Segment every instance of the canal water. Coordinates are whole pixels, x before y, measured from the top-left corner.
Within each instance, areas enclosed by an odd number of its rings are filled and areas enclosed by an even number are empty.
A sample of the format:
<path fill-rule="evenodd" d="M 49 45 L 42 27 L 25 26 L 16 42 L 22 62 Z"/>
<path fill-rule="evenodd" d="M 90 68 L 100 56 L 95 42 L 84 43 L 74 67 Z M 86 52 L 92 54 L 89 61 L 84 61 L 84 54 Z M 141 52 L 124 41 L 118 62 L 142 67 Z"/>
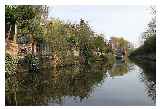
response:
<path fill-rule="evenodd" d="M 49 62 L 42 65 L 39 72 L 29 72 L 24 68 L 19 67 L 17 73 L 18 89 L 14 92 L 10 91 L 6 91 L 6 105 L 46 105 L 53 106 L 57 105 L 68 106 L 66 105 L 73 106 L 122 106 L 134 106 L 132 105 L 141 106 L 155 105 L 156 95 L 156 73 L 155 62 L 140 62 L 136 61 L 134 62 L 130 61 L 124 62 L 118 59 L 113 65 L 109 65 L 105 66 L 102 64 L 93 64 L 92 67 L 81 65 L 70 66 L 66 67 L 58 68 L 57 69 L 53 68 Z"/>

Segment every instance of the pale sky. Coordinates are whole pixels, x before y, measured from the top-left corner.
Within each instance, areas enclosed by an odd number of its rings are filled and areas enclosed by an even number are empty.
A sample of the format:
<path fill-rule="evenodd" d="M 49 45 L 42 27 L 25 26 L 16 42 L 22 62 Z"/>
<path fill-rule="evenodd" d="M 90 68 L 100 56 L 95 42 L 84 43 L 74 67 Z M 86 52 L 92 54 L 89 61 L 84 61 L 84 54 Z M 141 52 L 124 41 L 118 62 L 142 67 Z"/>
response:
<path fill-rule="evenodd" d="M 95 32 L 99 33 L 103 33 L 105 35 L 105 39 L 109 39 L 112 36 L 118 36 L 123 37 L 129 41 L 138 44 L 139 42 L 139 38 L 141 33 L 144 32 L 147 25 L 151 18 L 149 7 L 145 6 L 115 6 L 87 6 L 83 5 L 85 6 L 50 6 L 49 11 L 49 18 L 53 17 L 54 18 L 58 18 L 61 20 L 67 21 L 67 20 L 72 22 L 73 23 L 78 23 L 80 20 L 82 18 L 86 20 Z"/>

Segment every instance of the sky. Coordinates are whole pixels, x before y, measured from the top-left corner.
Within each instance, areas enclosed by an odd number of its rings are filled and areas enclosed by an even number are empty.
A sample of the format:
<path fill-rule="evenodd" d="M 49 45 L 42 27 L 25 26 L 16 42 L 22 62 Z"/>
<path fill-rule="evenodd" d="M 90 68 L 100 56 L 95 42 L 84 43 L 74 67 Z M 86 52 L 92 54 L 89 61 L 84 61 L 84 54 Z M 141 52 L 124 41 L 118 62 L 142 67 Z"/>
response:
<path fill-rule="evenodd" d="M 123 38 L 135 44 L 138 46 L 141 33 L 145 31 L 148 24 L 151 18 L 151 16 L 149 6 L 139 6 L 134 5 L 128 6 L 115 6 L 91 6 L 83 5 L 81 6 L 50 6 L 49 11 L 49 18 L 58 18 L 61 20 L 66 21 L 70 21 L 73 23 L 79 23 L 79 22 L 81 18 L 87 21 L 91 27 L 95 32 L 104 34 L 105 35 L 105 39 L 108 39 L 113 36 L 120 37 L 125 37 Z"/>

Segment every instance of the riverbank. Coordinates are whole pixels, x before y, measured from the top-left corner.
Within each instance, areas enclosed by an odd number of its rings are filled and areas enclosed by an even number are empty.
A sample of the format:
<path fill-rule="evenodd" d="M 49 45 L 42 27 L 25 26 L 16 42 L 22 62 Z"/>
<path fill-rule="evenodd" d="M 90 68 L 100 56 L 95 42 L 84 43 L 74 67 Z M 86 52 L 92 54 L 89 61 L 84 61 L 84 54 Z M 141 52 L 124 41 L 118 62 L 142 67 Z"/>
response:
<path fill-rule="evenodd" d="M 145 60 L 152 61 L 156 61 L 156 54 L 154 53 L 149 53 L 151 54 L 146 54 L 134 55 L 130 55 L 129 58 L 132 58 L 133 60 L 133 58 L 137 60 Z"/>

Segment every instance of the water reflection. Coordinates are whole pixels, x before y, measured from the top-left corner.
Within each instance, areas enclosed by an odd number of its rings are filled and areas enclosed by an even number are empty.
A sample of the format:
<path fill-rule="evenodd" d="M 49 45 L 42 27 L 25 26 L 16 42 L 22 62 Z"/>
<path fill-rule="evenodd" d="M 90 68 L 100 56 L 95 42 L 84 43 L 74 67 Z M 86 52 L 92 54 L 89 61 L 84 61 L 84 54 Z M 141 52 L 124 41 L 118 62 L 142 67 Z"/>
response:
<path fill-rule="evenodd" d="M 126 61 L 120 60 L 116 60 L 116 62 L 113 66 L 111 70 L 109 72 L 111 77 L 118 76 L 123 76 L 123 75 L 128 73 L 128 66 Z"/>
<path fill-rule="evenodd" d="M 140 60 L 142 61 L 137 60 L 133 59 L 135 60 L 131 60 L 135 63 L 141 68 L 140 72 L 140 76 L 139 77 L 140 81 L 144 82 L 146 88 L 146 92 L 149 97 L 154 101 L 155 104 L 156 102 L 156 63 L 155 61 L 151 61 L 143 60 L 144 61 Z"/>
<path fill-rule="evenodd" d="M 113 65 L 109 67 L 105 65 L 99 64 L 93 64 L 92 67 L 81 65 L 77 65 L 69 66 L 65 67 L 55 68 L 51 65 L 49 61 L 46 64 L 46 60 L 45 63 L 41 63 L 41 67 L 40 71 L 35 73 L 36 72 L 29 71 L 27 67 L 25 65 L 23 66 L 18 66 L 17 69 L 17 75 L 18 87 L 16 91 L 6 91 L 6 105 L 63 105 L 64 100 L 66 97 L 73 98 L 74 103 L 75 102 L 79 102 L 79 106 L 83 100 L 87 100 L 96 91 L 97 87 L 99 87 L 103 86 L 105 80 L 108 78 L 106 72 L 109 72 L 110 77 L 122 76 L 127 75 L 129 71 L 133 71 L 135 70 L 134 66 L 136 65 L 127 61 L 118 61 Z M 145 83 L 146 87 L 147 94 L 155 101 L 155 83 L 155 73 L 150 73 L 155 71 L 155 68 L 151 69 L 149 67 L 145 67 L 145 64 L 136 64 L 139 65 L 141 69 L 143 69 L 141 73 L 140 74 L 140 80 Z M 123 96 L 122 99 L 123 101 Z"/>
<path fill-rule="evenodd" d="M 48 101 L 52 99 L 52 103 L 54 102 L 58 104 L 62 104 L 63 98 L 66 96 L 70 96 L 76 98 L 74 99 L 79 99 L 80 102 L 84 99 L 89 97 L 90 95 L 94 90 L 94 88 L 102 84 L 105 77 L 105 73 L 107 69 L 105 69 L 105 67 L 101 65 L 96 65 L 96 64 L 91 67 L 87 66 L 79 65 L 67 67 L 64 68 L 64 67 L 56 69 L 51 66 L 45 64 L 42 64 L 41 69 L 39 73 L 31 72 L 27 71 L 23 65 L 23 68 L 17 68 L 20 69 L 24 69 L 22 73 L 22 70 L 18 70 L 21 71 L 17 73 L 20 75 L 17 75 L 19 83 L 18 91 L 16 93 L 17 98 L 15 99 L 18 101 L 18 105 L 47 105 Z M 13 96 L 14 93 L 9 93 L 11 94 L 7 95 L 6 101 L 7 105 L 15 105 L 14 99 Z"/>

